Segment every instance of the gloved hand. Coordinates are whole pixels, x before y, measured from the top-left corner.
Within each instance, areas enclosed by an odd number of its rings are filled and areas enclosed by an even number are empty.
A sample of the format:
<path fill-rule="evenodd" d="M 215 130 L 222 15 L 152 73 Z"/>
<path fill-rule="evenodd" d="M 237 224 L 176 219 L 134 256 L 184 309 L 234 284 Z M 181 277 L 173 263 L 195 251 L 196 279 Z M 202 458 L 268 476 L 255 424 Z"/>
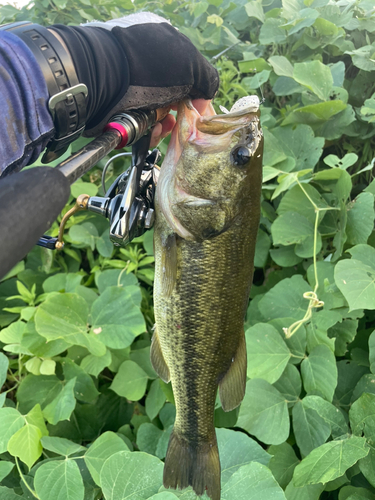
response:
<path fill-rule="evenodd" d="M 188 38 L 172 27 L 168 21 L 154 14 L 145 12 L 106 22 L 93 22 L 77 27 L 54 25 L 48 28 L 61 37 L 71 55 L 80 81 L 88 86 L 88 103 L 85 136 L 90 137 L 100 134 L 104 126 L 113 114 L 130 109 L 155 109 L 167 106 L 189 96 L 193 99 L 212 99 L 218 88 L 219 78 L 216 69 L 201 55 Z M 163 129 L 158 128 L 162 136 L 173 128 L 174 118 L 169 114 L 164 123 Z"/>

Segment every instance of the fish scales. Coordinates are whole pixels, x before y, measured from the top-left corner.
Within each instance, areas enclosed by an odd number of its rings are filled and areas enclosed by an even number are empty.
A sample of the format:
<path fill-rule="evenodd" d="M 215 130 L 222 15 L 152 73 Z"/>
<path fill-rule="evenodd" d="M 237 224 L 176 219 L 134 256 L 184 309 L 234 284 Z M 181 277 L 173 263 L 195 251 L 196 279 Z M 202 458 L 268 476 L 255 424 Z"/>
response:
<path fill-rule="evenodd" d="M 182 135 L 195 133 L 196 115 L 189 121 L 189 104 L 179 110 L 179 131 L 171 141 L 182 142 L 183 146 L 178 158 L 166 159 L 162 167 L 157 191 L 155 234 L 154 238 L 155 262 L 154 303 L 156 326 L 151 353 L 152 364 L 165 381 L 171 379 L 176 406 L 176 418 L 167 453 L 164 474 L 165 487 L 182 488 L 192 485 L 198 496 L 206 492 L 214 500 L 220 500 L 220 468 L 214 424 L 214 414 L 216 394 L 219 385 L 223 409 L 230 410 L 242 402 L 246 378 L 246 358 L 243 325 L 253 273 L 253 263 L 260 208 L 261 164 L 262 140 L 258 116 L 253 114 L 245 123 L 253 132 L 253 155 L 258 157 L 252 167 L 245 170 L 229 165 L 235 171 L 233 176 L 228 169 L 230 153 L 234 148 L 248 144 L 243 123 L 232 128 L 224 152 L 219 144 L 207 155 L 204 147 L 191 149 Z M 204 134 L 197 137 L 211 138 L 203 121 Z M 194 144 L 198 141 L 195 136 L 190 142 Z M 196 168 L 203 160 L 204 166 Z M 239 119 L 244 121 L 242 111 Z M 253 188 L 250 196 L 249 187 Z"/>

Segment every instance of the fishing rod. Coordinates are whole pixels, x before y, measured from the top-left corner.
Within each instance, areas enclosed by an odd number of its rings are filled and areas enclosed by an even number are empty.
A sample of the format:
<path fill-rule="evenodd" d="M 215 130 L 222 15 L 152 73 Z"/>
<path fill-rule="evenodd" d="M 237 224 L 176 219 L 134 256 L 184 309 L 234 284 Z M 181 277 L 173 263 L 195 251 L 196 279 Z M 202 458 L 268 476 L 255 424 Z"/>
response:
<path fill-rule="evenodd" d="M 1 237 L 0 256 L 0 279 L 37 244 L 53 250 L 63 248 L 63 234 L 66 223 L 70 216 L 80 210 L 86 210 L 101 214 L 110 220 L 110 238 L 115 246 L 124 246 L 137 236 L 153 226 L 154 218 L 154 196 L 159 170 L 156 164 L 160 157 L 160 152 L 156 149 L 149 151 L 152 127 L 169 113 L 169 108 L 147 111 L 135 110 L 115 115 L 104 128 L 102 135 L 92 141 L 54 168 L 48 167 L 34 167 L 9 176 L 0 181 L 0 233 Z M 83 195 L 78 196 L 75 206 L 62 218 L 58 237 L 54 238 L 42 234 L 49 229 L 66 204 L 70 195 L 70 186 L 109 153 L 115 149 L 120 149 L 132 145 L 132 152 L 120 155 L 131 155 L 131 167 L 125 172 L 119 175 L 102 197 Z M 103 180 L 109 164 L 114 159 L 110 159 L 103 171 Z"/>

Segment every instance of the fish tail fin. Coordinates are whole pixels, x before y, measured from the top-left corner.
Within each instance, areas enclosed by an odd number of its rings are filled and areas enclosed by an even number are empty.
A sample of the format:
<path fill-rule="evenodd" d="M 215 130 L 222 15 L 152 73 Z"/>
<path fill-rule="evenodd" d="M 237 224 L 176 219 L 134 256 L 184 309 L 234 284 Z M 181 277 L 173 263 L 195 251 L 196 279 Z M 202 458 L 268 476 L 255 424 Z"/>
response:
<path fill-rule="evenodd" d="M 165 461 L 163 483 L 165 488 L 181 489 L 191 486 L 197 495 L 203 495 L 204 491 L 213 500 L 220 500 L 220 493 L 221 489 L 220 480 L 220 463 L 216 435 L 214 434 L 211 441 L 190 442 L 175 430 L 173 430 L 170 439 Z"/>

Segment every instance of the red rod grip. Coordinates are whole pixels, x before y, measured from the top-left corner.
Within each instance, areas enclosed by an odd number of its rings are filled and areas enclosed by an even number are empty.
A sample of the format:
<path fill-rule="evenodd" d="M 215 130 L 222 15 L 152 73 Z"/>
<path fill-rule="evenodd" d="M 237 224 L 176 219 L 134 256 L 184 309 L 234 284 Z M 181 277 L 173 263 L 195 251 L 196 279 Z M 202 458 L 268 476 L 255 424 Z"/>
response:
<path fill-rule="evenodd" d="M 123 148 L 128 144 L 129 140 L 128 133 L 126 129 L 121 123 L 115 122 L 110 122 L 104 127 L 103 132 L 105 132 L 109 130 L 115 130 L 119 132 L 121 137 L 121 141 L 115 149 L 121 149 Z"/>

